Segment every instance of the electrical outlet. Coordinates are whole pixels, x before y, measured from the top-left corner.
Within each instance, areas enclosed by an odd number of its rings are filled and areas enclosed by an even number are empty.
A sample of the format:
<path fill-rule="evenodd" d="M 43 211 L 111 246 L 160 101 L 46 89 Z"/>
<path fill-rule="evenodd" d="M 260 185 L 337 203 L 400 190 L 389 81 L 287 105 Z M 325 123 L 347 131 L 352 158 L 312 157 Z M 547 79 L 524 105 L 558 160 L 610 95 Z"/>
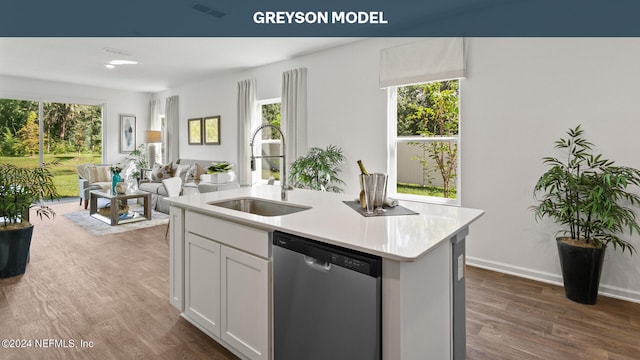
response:
<path fill-rule="evenodd" d="M 458 256 L 457 261 L 457 280 L 460 281 L 464 276 L 464 262 L 465 264 L 464 258 L 464 254 L 462 254 Z"/>

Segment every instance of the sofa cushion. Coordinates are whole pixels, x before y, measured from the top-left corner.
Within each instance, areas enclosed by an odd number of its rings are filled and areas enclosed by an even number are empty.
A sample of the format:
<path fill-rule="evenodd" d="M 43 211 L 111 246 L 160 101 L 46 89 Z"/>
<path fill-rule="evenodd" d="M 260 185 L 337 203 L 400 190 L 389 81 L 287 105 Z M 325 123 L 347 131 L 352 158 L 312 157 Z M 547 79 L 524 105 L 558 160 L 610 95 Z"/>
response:
<path fill-rule="evenodd" d="M 161 182 L 141 182 L 139 185 L 139 190 L 141 191 L 145 191 L 154 194 L 159 194 L 160 188 L 165 194 L 167 190 L 164 190 L 164 187 Z"/>
<path fill-rule="evenodd" d="M 91 184 L 99 182 L 107 182 L 111 181 L 111 174 L 109 166 L 89 166 L 88 169 L 89 183 Z"/>
<path fill-rule="evenodd" d="M 111 181 L 107 181 L 109 182 L 98 182 L 91 184 L 94 185 L 98 185 L 103 190 L 101 191 L 107 192 L 111 191 L 112 184 Z"/>

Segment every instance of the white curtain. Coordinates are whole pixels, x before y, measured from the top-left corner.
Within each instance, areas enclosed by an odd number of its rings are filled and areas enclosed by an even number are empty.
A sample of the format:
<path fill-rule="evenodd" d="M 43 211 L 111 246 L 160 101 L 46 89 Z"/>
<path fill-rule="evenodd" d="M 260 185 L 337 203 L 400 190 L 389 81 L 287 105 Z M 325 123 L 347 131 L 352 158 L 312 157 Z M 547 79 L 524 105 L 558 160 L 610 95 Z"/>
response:
<path fill-rule="evenodd" d="M 430 38 L 424 40 L 381 50 L 380 57 L 380 63 L 379 84 L 381 88 L 452 79 L 457 78 L 462 78 L 466 76 L 464 45 L 463 38 Z"/>
<path fill-rule="evenodd" d="M 148 130 L 161 130 L 160 111 L 160 100 L 150 100 L 149 123 Z M 163 159 L 162 153 L 158 154 L 158 151 L 164 149 L 166 146 L 162 143 L 159 147 L 155 144 L 148 144 L 148 155 L 149 167 L 152 169 L 156 161 L 162 163 Z M 158 155 L 160 157 L 158 160 Z"/>
<path fill-rule="evenodd" d="M 238 82 L 238 94 L 237 98 L 238 104 L 238 161 L 237 168 L 239 185 L 251 185 L 250 154 L 250 150 L 249 145 L 251 133 L 251 128 L 254 117 L 258 114 L 256 98 L 256 79 L 251 79 Z"/>
<path fill-rule="evenodd" d="M 160 100 L 151 100 L 150 103 L 150 112 L 149 125 L 148 130 L 160 130 L 161 128 L 160 115 Z"/>
<path fill-rule="evenodd" d="M 179 97 L 177 96 L 172 96 L 166 99 L 165 114 L 165 129 L 162 129 L 163 139 L 163 147 L 165 150 L 165 154 L 164 158 L 166 163 L 170 163 L 179 159 L 179 136 L 178 138 L 179 130 Z"/>
<path fill-rule="evenodd" d="M 305 155 L 308 149 L 307 146 L 307 68 L 300 68 L 283 72 L 282 94 L 281 101 L 281 121 L 282 129 L 285 135 L 287 163 L 287 167 L 300 156 Z"/>

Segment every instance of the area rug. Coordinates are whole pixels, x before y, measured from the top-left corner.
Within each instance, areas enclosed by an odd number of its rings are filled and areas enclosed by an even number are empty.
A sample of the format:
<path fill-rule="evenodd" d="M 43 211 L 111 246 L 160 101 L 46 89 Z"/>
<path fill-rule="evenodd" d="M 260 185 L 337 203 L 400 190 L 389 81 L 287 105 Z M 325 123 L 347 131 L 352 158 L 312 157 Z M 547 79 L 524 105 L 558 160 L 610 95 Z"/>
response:
<path fill-rule="evenodd" d="M 62 215 L 94 236 L 101 236 L 119 233 L 139 229 L 165 224 L 169 223 L 169 215 L 156 211 L 152 211 L 152 219 L 112 226 L 102 221 L 90 216 L 88 210 L 64 214 Z M 142 212 L 142 208 L 138 209 L 132 206 L 132 210 Z"/>

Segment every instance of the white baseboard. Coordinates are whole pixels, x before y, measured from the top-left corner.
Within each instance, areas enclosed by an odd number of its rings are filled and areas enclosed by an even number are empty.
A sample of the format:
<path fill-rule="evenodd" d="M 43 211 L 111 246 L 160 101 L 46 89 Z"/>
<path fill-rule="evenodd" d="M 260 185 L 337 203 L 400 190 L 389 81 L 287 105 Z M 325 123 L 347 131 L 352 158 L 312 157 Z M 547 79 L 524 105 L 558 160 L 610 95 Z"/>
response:
<path fill-rule="evenodd" d="M 516 276 L 546 283 L 563 286 L 563 283 L 561 275 L 549 273 L 492 261 L 466 256 L 466 264 L 472 266 Z M 608 285 L 604 284 L 600 284 L 599 295 L 606 296 L 636 303 L 640 303 L 640 292 Z"/>

